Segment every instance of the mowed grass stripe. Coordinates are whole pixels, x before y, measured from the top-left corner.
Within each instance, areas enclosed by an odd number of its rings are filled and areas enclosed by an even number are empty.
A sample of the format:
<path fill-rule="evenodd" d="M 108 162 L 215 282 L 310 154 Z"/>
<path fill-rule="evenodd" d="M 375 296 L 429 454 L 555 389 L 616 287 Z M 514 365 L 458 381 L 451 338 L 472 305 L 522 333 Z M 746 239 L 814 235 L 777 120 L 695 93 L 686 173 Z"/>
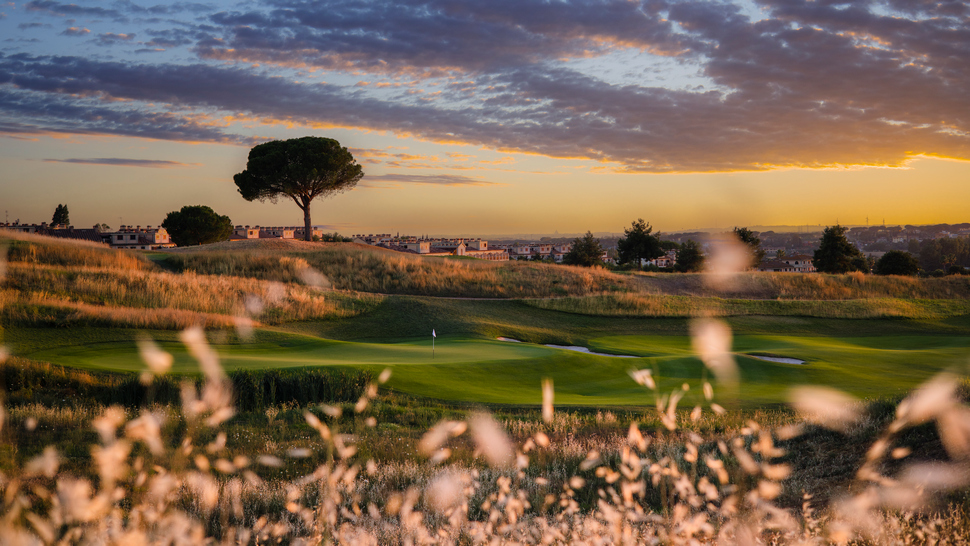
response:
<path fill-rule="evenodd" d="M 702 380 L 710 375 L 692 352 L 689 336 L 609 336 L 593 339 L 588 347 L 601 352 L 639 355 L 640 359 L 623 359 L 577 353 L 526 343 L 511 343 L 454 336 L 438 337 L 433 360 L 430 337 L 394 343 L 364 343 L 324 340 L 307 336 L 274 332 L 275 342 L 215 345 L 226 369 L 261 369 L 318 366 L 348 366 L 374 371 L 390 366 L 394 371 L 389 387 L 405 393 L 437 399 L 490 404 L 540 404 L 540 381 L 546 377 L 554 379 L 557 405 L 652 405 L 654 394 L 635 384 L 627 375 L 631 368 L 654 368 L 662 392 L 669 392 L 687 382 L 691 387 L 683 403 L 701 404 L 700 387 Z M 919 336 L 839 338 L 809 336 L 739 335 L 733 340 L 741 377 L 738 400 L 720 400 L 748 408 L 785 403 L 789 387 L 806 384 L 828 385 L 862 397 L 899 396 L 945 368 L 965 373 L 970 357 L 970 337 L 944 336 Z M 133 342 L 117 342 L 58 347 L 25 354 L 27 358 L 87 369 L 134 371 L 144 369 Z M 196 372 L 197 365 L 179 344 L 169 341 L 161 344 L 175 355 L 175 372 Z M 807 360 L 807 365 L 774 363 L 751 358 L 744 353 L 766 354 Z"/>
<path fill-rule="evenodd" d="M 444 363 L 471 364 L 543 358 L 560 351 L 530 344 L 510 344 L 497 341 L 440 338 L 433 354 L 431 339 L 389 344 L 361 343 L 316 339 L 294 335 L 296 341 L 284 344 L 266 343 L 216 345 L 223 367 L 228 370 L 282 368 L 313 366 L 385 366 L 434 364 L 435 360 Z M 22 354 L 27 358 L 85 369 L 115 371 L 139 371 L 145 368 L 133 342 L 120 341 L 112 343 L 99 343 L 58 347 Z M 180 344 L 170 341 L 159 344 L 175 356 L 172 372 L 189 373 L 197 371 L 197 365 Z"/>

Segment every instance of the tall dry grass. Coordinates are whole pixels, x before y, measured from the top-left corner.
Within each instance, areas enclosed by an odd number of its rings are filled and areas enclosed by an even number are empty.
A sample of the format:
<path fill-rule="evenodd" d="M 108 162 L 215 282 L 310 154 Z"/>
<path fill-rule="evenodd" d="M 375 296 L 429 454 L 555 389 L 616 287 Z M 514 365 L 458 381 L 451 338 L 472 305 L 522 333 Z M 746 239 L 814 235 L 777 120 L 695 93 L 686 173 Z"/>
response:
<path fill-rule="evenodd" d="M 431 258 L 362 248 L 351 244 L 327 246 L 318 251 L 290 252 L 283 256 L 278 250 L 239 252 L 217 251 L 202 251 L 173 254 L 164 260 L 166 264 L 177 271 L 191 271 L 196 273 L 233 275 L 289 282 L 298 280 L 301 267 L 309 266 L 323 273 L 333 284 L 335 288 L 366 292 L 454 297 L 507 298 L 582 295 L 607 291 L 622 291 L 631 289 L 633 279 L 604 270 L 544 264 L 509 262 L 502 263 L 468 259 Z"/>
<path fill-rule="evenodd" d="M 373 308 L 380 302 L 380 296 L 324 291 L 309 286 L 237 277 L 173 273 L 140 269 L 126 269 L 83 266 L 62 266 L 32 263 L 13 262 L 8 264 L 3 298 L 10 304 L 6 311 L 7 318 L 21 322 L 37 322 L 46 310 L 58 310 L 53 316 L 65 316 L 68 322 L 91 321 L 134 327 L 182 329 L 192 324 L 203 323 L 213 327 L 229 327 L 236 323 L 239 317 L 253 317 L 259 321 L 272 324 L 290 321 L 326 319 L 352 316 Z"/>
<path fill-rule="evenodd" d="M 114 250 L 105 245 L 89 241 L 61 239 L 51 237 L 0 230 L 0 246 L 8 246 L 8 261 L 29 264 L 40 264 L 66 266 L 77 266 L 130 269 L 154 269 L 153 264 L 140 253 L 122 250 Z"/>
<path fill-rule="evenodd" d="M 645 295 L 634 293 L 623 293 L 578 297 L 568 297 L 552 299 L 535 299 L 525 300 L 528 305 L 539 308 L 586 315 L 617 317 L 676 317 L 689 318 L 704 314 L 714 316 L 797 316 L 827 318 L 857 319 L 905 318 L 921 320 L 934 320 L 970 314 L 970 299 L 922 299 L 872 298 L 845 300 L 758 300 L 704 296 Z"/>
<path fill-rule="evenodd" d="M 297 281 L 302 263 L 324 272 L 338 288 L 379 293 L 460 297 L 535 298 L 630 293 L 652 296 L 729 297 L 741 299 L 838 300 L 884 298 L 915 299 L 970 299 L 970 277 L 920 278 L 852 274 L 840 275 L 749 272 L 739 277 L 729 290 L 710 284 L 707 274 L 614 273 L 603 269 L 591 269 L 526 262 L 492 262 L 421 257 L 347 244 L 311 250 L 305 248 L 238 251 L 186 251 L 167 257 L 166 264 L 178 271 L 232 275 L 283 281 Z"/>
<path fill-rule="evenodd" d="M 637 291 L 649 295 L 665 295 L 711 297 L 715 296 L 751 299 L 836 300 L 880 298 L 919 299 L 965 299 L 970 297 L 970 278 L 959 276 L 936 278 L 866 275 L 857 272 L 843 275 L 755 272 L 748 272 L 736 278 L 734 285 L 728 290 L 710 285 L 707 278 L 710 274 L 670 274 L 642 273 L 635 275 L 640 284 Z"/>
<path fill-rule="evenodd" d="M 156 309 L 96 304 L 74 301 L 67 298 L 37 292 L 25 294 L 10 290 L 5 290 L 0 293 L 0 307 L 4 321 L 10 324 L 59 327 L 72 326 L 108 326 L 112 327 L 179 330 L 199 324 L 207 328 L 227 329 L 238 326 L 241 318 L 228 315 L 167 308 Z"/>

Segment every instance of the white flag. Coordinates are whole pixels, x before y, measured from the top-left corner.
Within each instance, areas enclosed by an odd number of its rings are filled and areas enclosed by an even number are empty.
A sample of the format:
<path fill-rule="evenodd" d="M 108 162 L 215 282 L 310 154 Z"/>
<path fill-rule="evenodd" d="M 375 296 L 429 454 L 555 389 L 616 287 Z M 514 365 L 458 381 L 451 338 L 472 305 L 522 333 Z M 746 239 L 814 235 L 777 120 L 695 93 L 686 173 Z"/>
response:
<path fill-rule="evenodd" d="M 436 338 L 436 334 L 434 328 L 432 334 L 433 338 Z"/>

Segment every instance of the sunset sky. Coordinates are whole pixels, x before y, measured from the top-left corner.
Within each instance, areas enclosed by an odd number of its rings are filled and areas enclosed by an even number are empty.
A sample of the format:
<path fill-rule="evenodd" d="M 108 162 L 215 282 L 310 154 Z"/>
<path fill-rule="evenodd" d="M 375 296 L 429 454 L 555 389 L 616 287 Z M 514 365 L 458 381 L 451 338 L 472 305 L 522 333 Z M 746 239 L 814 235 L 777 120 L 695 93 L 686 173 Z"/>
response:
<path fill-rule="evenodd" d="M 0 5 L 0 212 L 23 222 L 49 221 L 57 203 L 68 204 L 74 226 L 160 223 L 166 213 L 184 205 L 205 204 L 243 224 L 302 225 L 302 214 L 293 203 L 248 203 L 239 196 L 231 177 L 244 169 L 249 148 L 263 141 L 309 135 L 333 137 L 352 150 L 366 174 L 356 190 L 314 204 L 313 222 L 344 233 L 372 232 L 463 234 L 618 232 L 639 216 L 663 231 L 742 225 L 917 224 L 970 222 L 970 3 L 946 0 L 695 2 L 536 2 L 531 0 L 158 2 L 33 0 Z"/>

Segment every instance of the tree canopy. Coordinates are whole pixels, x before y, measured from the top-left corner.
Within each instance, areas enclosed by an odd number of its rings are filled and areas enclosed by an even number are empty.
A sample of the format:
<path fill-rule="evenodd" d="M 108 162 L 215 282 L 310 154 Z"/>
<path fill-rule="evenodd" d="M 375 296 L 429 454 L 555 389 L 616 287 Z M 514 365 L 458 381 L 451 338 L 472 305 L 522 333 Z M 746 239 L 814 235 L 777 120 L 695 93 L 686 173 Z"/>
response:
<path fill-rule="evenodd" d="M 598 239 L 588 230 L 584 237 L 575 239 L 572 246 L 571 250 L 563 256 L 563 263 L 569 265 L 576 265 L 589 267 L 602 264 L 602 260 L 603 250 Z"/>
<path fill-rule="evenodd" d="M 960 266 L 970 266 L 970 237 L 960 237 L 954 238 L 946 237 L 935 239 L 926 239 L 916 245 L 918 252 L 920 265 L 924 271 L 932 271 L 937 269 L 948 270 L 955 265 Z"/>
<path fill-rule="evenodd" d="M 641 269 L 643 262 L 662 256 L 664 252 L 659 237 L 651 234 L 653 228 L 641 218 L 631 223 L 631 227 L 624 230 L 625 237 L 618 240 L 617 244 L 618 256 L 618 263 L 622 265 L 633 263 L 637 269 Z"/>
<path fill-rule="evenodd" d="M 70 225 L 69 212 L 67 205 L 63 204 L 58 204 L 53 215 L 51 223 L 53 225 L 66 225 Z"/>
<path fill-rule="evenodd" d="M 766 251 L 760 247 L 761 240 L 756 234 L 756 232 L 750 230 L 746 227 L 739 228 L 735 226 L 734 231 L 735 236 L 743 243 L 749 247 L 752 256 L 751 263 L 751 267 L 758 267 L 764 259 Z"/>
<path fill-rule="evenodd" d="M 229 217 L 218 215 L 211 207 L 202 205 L 184 206 L 178 211 L 170 211 L 161 225 L 168 231 L 172 241 L 179 246 L 186 246 L 212 243 L 229 239 L 233 229 L 233 224 Z"/>
<path fill-rule="evenodd" d="M 684 272 L 695 272 L 703 269 L 705 258 L 699 244 L 693 240 L 690 239 L 681 245 L 677 252 L 675 268 L 679 271 Z"/>
<path fill-rule="evenodd" d="M 840 274 L 852 271 L 859 271 L 868 272 L 869 268 L 865 257 L 859 249 L 849 242 L 845 235 L 846 228 L 839 225 L 824 228 L 819 248 L 814 252 L 813 261 L 814 266 L 819 272 Z"/>
<path fill-rule="evenodd" d="M 919 273 L 919 261 L 910 253 L 897 250 L 892 250 L 887 252 L 876 262 L 874 272 L 879 275 L 895 275 L 914 276 Z"/>
<path fill-rule="evenodd" d="M 276 202 L 279 197 L 290 197 L 304 213 L 304 240 L 312 240 L 310 202 L 317 197 L 327 197 L 352 189 L 363 176 L 363 171 L 351 153 L 336 140 L 319 137 L 304 137 L 294 139 L 273 141 L 257 145 L 249 153 L 246 169 L 234 176 L 234 181 L 241 195 L 248 201 L 258 200 Z"/>

